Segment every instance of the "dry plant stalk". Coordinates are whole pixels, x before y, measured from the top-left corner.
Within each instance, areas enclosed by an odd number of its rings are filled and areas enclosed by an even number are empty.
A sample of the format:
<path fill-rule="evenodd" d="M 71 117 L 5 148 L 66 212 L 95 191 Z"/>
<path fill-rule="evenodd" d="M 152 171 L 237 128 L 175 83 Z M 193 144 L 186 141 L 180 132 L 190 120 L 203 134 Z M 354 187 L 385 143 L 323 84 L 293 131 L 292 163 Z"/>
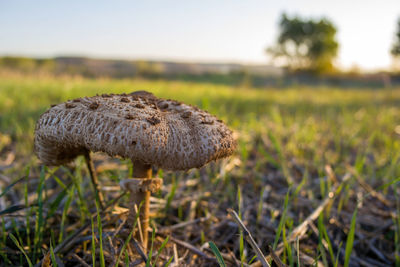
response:
<path fill-rule="evenodd" d="M 351 173 L 346 173 L 343 177 L 342 181 L 334 186 L 334 188 L 329 192 L 327 196 L 320 204 L 302 223 L 292 230 L 292 231 L 287 238 L 287 242 L 294 242 L 298 238 L 300 239 L 306 232 L 309 224 L 313 221 L 318 218 L 321 213 L 333 200 L 336 196 L 336 192 L 340 186 L 348 181 L 351 177 Z M 276 257 L 280 255 L 283 251 L 284 242 L 279 243 L 275 252 Z M 254 267 L 260 266 L 260 262 L 256 262 L 251 265 Z"/>
<path fill-rule="evenodd" d="M 253 238 L 251 234 L 239 217 L 236 212 L 232 209 L 228 209 L 228 212 L 233 218 L 237 224 L 241 229 L 247 242 L 250 244 L 257 255 L 257 257 L 261 263 L 263 267 L 270 267 L 269 263 L 266 260 L 261 250 L 256 243 Z"/>

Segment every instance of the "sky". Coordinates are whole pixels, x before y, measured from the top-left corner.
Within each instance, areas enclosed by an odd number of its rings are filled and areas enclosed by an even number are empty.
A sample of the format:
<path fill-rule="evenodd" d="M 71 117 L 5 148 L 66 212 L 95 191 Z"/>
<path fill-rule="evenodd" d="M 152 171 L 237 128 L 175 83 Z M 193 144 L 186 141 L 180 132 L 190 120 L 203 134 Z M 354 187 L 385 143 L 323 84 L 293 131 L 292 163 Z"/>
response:
<path fill-rule="evenodd" d="M 40 57 L 67 56 L 85 56 L 101 58 L 172 60 L 181 61 L 220 62 L 234 62 L 250 64 L 269 64 L 270 60 L 264 50 L 275 43 L 278 35 L 278 21 L 284 11 L 290 16 L 297 15 L 307 18 L 318 18 L 325 17 L 331 20 L 338 29 L 337 38 L 340 45 L 337 64 L 341 68 L 348 69 L 356 66 L 364 70 L 379 70 L 388 69 L 392 63 L 389 51 L 394 39 L 397 21 L 400 17 L 400 0 L 337 0 L 333 1 L 315 0 L 246 1 L 232 0 L 175 1 L 163 0 L 132 1 L 124 0 L 90 0 L 82 1 L 0 0 L 0 55 L 18 55 Z"/>

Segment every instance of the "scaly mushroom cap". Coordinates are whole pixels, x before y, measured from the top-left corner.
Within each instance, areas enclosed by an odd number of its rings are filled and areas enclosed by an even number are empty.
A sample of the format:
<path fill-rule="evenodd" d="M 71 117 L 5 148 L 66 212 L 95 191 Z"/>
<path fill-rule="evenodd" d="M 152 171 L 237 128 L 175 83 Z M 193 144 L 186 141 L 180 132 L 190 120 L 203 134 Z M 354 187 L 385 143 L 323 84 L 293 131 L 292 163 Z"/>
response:
<path fill-rule="evenodd" d="M 195 107 L 175 101 L 156 98 L 153 94 L 143 91 L 139 91 L 129 94 L 105 94 L 98 96 L 75 99 L 52 107 L 41 116 L 36 124 L 34 150 L 39 159 L 48 165 L 59 165 L 70 161 L 87 150 L 104 152 L 112 156 L 116 155 L 171 170 L 184 170 L 200 167 L 211 161 L 231 155 L 236 147 L 236 143 L 231 132 L 224 123 L 208 113 Z"/>

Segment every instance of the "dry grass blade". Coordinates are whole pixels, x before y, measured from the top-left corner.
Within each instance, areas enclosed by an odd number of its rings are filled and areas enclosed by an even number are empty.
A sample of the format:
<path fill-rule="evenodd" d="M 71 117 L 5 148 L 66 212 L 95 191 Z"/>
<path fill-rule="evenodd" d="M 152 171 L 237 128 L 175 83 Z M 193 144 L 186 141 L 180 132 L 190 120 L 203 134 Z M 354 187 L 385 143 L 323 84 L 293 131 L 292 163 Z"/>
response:
<path fill-rule="evenodd" d="M 188 249 L 194 253 L 200 256 L 209 261 L 213 261 L 216 262 L 216 259 L 212 257 L 210 257 L 206 254 L 198 249 L 192 245 L 186 242 L 175 238 L 171 236 L 170 239 L 170 240 L 178 245 Z"/>
<path fill-rule="evenodd" d="M 73 252 L 72 257 L 78 261 L 82 266 L 86 267 L 90 267 L 91 266 L 87 263 L 80 257 L 75 253 L 74 254 Z"/>
<path fill-rule="evenodd" d="M 228 213 L 232 216 L 235 221 L 242 230 L 245 238 L 248 243 L 250 244 L 257 255 L 257 257 L 261 263 L 263 267 L 270 267 L 269 263 L 266 261 L 265 257 L 255 241 L 254 240 L 251 234 L 248 230 L 235 211 L 231 209 L 228 209 Z"/>
<path fill-rule="evenodd" d="M 390 203 L 383 194 L 380 193 L 375 190 L 368 184 L 363 180 L 354 168 L 349 167 L 351 172 L 357 180 L 358 183 L 363 187 L 365 191 L 373 197 L 377 199 L 385 205 L 390 207 Z"/>
<path fill-rule="evenodd" d="M 176 244 L 174 244 L 173 247 L 174 258 L 174 262 L 175 266 L 179 266 L 179 258 Z"/>
<path fill-rule="evenodd" d="M 278 267 L 285 267 L 287 266 L 283 263 L 270 245 L 268 245 L 269 251 L 273 260 Z"/>
<path fill-rule="evenodd" d="M 143 262 L 147 262 L 148 260 L 148 259 L 146 255 L 141 247 L 135 239 L 136 238 L 132 238 L 131 241 L 133 244 L 136 250 L 141 257 L 143 261 Z"/>
<path fill-rule="evenodd" d="M 298 226 L 292 231 L 288 237 L 288 241 L 291 242 L 295 241 L 296 237 L 300 237 L 305 234 L 306 231 L 308 227 L 309 223 L 317 219 L 320 214 L 325 208 L 334 198 L 336 196 L 336 192 L 337 190 L 341 185 L 349 180 L 351 176 L 352 175 L 348 173 L 346 174 L 345 174 L 342 181 L 338 184 L 329 192 L 327 196 L 315 210 Z M 283 247 L 283 243 L 281 243 L 279 247 Z"/>
<path fill-rule="evenodd" d="M 51 250 L 49 250 L 44 257 L 42 262 L 41 267 L 48 267 L 52 266 L 51 264 L 50 251 Z"/>
<path fill-rule="evenodd" d="M 158 230 L 158 232 L 166 232 L 171 231 L 188 226 L 190 225 L 204 222 L 210 219 L 210 216 L 206 217 L 203 217 L 199 218 L 184 222 L 169 226 L 163 227 Z"/>

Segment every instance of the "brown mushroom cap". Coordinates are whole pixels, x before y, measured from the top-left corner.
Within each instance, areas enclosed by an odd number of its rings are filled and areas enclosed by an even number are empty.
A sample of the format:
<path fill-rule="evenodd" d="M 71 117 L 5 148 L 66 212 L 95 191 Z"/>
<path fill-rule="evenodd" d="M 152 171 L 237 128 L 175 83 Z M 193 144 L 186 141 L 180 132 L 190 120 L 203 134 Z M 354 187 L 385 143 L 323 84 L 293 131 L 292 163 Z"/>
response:
<path fill-rule="evenodd" d="M 53 106 L 42 115 L 36 124 L 34 150 L 37 156 L 47 165 L 59 165 L 70 161 L 87 150 L 104 152 L 112 156 L 119 156 L 136 160 L 168 170 L 185 170 L 202 166 L 211 161 L 226 157 L 232 154 L 236 146 L 232 133 L 223 122 L 203 110 L 176 101 L 156 98 L 153 94 L 143 91 L 139 91 L 130 94 L 110 95 L 104 94 L 100 96 L 88 97 L 77 99 Z"/>

